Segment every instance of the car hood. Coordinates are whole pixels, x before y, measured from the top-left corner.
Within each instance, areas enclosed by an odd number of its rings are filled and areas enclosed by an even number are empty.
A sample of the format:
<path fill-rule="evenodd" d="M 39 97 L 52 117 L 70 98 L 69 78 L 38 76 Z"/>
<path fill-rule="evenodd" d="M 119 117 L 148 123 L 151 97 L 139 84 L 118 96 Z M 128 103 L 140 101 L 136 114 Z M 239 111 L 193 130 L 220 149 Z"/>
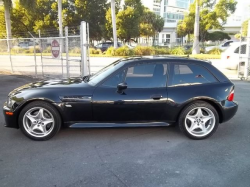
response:
<path fill-rule="evenodd" d="M 43 89 L 50 90 L 50 89 L 53 90 L 70 90 L 73 88 L 88 88 L 92 87 L 92 86 L 82 80 L 82 78 L 69 78 L 67 79 L 60 79 L 48 80 L 44 80 L 38 81 L 24 85 L 15 89 L 11 92 L 10 91 L 9 95 L 15 95 L 24 91 Z"/>

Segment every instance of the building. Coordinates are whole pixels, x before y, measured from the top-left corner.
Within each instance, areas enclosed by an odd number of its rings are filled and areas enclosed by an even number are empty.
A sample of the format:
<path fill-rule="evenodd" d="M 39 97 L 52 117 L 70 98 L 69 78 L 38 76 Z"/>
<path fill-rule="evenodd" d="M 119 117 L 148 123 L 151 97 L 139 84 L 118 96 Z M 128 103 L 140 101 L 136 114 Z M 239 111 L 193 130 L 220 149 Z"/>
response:
<path fill-rule="evenodd" d="M 227 23 L 222 27 L 224 28 L 223 32 L 230 33 L 228 34 L 232 36 L 231 37 L 235 34 L 240 32 L 242 24 L 244 21 L 250 18 L 250 1 L 248 0 L 237 0 L 238 4 L 237 2 L 236 11 L 227 19 Z"/>
<path fill-rule="evenodd" d="M 181 42 L 181 39 L 177 37 L 176 30 L 178 21 L 183 19 L 186 12 L 188 12 L 189 6 L 194 0 L 142 0 L 143 5 L 147 7 L 152 11 L 161 16 L 165 19 L 165 22 L 163 31 L 156 36 L 156 43 L 158 43 L 158 45 L 174 45 Z"/>
<path fill-rule="evenodd" d="M 188 13 L 189 5 L 195 1 L 193 0 L 142 0 L 143 5 L 149 8 L 149 9 L 157 14 L 162 16 L 165 20 L 164 28 L 161 33 L 156 36 L 156 43 L 159 45 L 166 45 L 171 46 L 186 41 L 181 41 L 181 38 L 178 38 L 176 31 L 178 21 L 184 18 L 185 13 Z M 237 4 L 235 13 L 228 18 L 227 22 L 224 26 L 223 32 L 227 33 L 233 37 L 237 33 L 239 33 L 241 28 L 242 22 L 250 18 L 250 0 L 237 0 Z M 212 30 L 208 32 L 213 32 L 216 30 Z"/>

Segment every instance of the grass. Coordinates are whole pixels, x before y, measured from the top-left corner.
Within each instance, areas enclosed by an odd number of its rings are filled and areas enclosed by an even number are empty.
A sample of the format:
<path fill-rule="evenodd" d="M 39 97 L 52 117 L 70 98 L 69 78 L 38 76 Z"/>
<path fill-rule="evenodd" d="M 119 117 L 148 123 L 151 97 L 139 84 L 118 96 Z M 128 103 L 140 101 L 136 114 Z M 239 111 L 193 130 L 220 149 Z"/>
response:
<path fill-rule="evenodd" d="M 221 57 L 221 55 L 205 54 L 199 54 L 195 55 L 190 55 L 191 58 L 202 59 L 200 60 L 211 59 L 220 59 Z M 90 54 L 90 57 L 111 57 L 116 58 L 114 57 L 120 58 L 118 57 L 122 58 L 127 56 L 116 56 L 101 54 Z M 11 53 L 11 55 L 15 55 L 28 56 L 34 56 L 34 54 L 32 53 Z M 69 56 L 71 57 L 75 56 L 73 57 L 78 57 L 82 56 L 78 53 L 69 53 Z M 43 56 L 51 56 L 51 53 L 42 53 Z M 5 52 L 0 52 L 0 55 L 9 55 L 9 53 Z M 36 56 L 40 56 L 41 55 L 40 53 L 36 53 Z M 64 54 L 63 52 L 63 56 L 66 56 L 65 52 Z M 186 54 L 185 56 L 187 56 Z"/>

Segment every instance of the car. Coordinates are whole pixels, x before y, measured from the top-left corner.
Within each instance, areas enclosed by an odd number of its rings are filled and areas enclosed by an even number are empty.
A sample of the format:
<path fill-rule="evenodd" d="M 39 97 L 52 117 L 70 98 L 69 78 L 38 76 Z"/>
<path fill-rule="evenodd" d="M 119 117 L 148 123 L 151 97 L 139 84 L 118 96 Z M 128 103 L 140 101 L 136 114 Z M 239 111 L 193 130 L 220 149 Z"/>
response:
<path fill-rule="evenodd" d="M 212 50 L 216 48 L 218 48 L 223 51 L 224 51 L 235 41 L 231 40 L 228 40 L 230 41 L 227 41 L 217 46 L 210 46 L 205 48 L 205 52 L 210 52 L 208 51 Z"/>
<path fill-rule="evenodd" d="M 58 132 L 61 127 L 78 128 L 111 127 L 136 127 L 167 126 L 177 124 L 185 135 L 193 139 L 205 139 L 212 135 L 216 130 L 219 124 L 229 120 L 236 114 L 239 105 L 234 100 L 234 84 L 217 69 L 213 66 L 205 61 L 197 60 L 188 58 L 174 57 L 168 57 L 137 57 L 121 59 L 114 62 L 93 75 L 85 76 L 82 78 L 74 78 L 58 80 L 49 80 L 39 81 L 25 85 L 15 89 L 9 93 L 8 98 L 3 107 L 3 111 L 6 123 L 6 127 L 19 128 L 28 137 L 34 140 L 47 140 L 51 138 Z"/>
<path fill-rule="evenodd" d="M 103 52 L 107 51 L 108 48 L 114 46 L 114 43 L 112 42 L 105 42 L 97 44 L 94 48 L 97 49 L 99 49 Z M 123 45 L 119 42 L 117 43 L 118 47 L 121 47 Z"/>
<path fill-rule="evenodd" d="M 231 45 L 226 51 L 221 54 L 221 62 L 223 63 L 224 67 L 228 69 L 237 70 L 238 68 L 239 63 L 243 63 L 244 64 L 248 61 L 246 52 L 247 44 L 246 42 L 235 42 L 231 44 Z"/>
<path fill-rule="evenodd" d="M 17 46 L 14 46 L 14 48 L 18 48 L 18 47 L 23 49 L 27 49 L 34 48 L 34 42 L 32 41 L 28 41 L 24 42 L 19 42 Z M 36 41 L 35 43 L 35 46 L 38 47 L 39 47 L 39 45 Z"/>

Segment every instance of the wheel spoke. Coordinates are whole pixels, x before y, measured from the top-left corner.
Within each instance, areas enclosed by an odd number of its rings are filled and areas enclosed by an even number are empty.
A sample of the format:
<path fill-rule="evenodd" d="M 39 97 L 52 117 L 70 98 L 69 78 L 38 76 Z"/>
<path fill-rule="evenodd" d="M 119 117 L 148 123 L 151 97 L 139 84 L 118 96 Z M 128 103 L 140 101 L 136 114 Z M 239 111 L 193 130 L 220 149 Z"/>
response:
<path fill-rule="evenodd" d="M 42 119 L 46 118 L 44 116 L 44 109 L 42 107 L 37 114 L 36 116 L 37 118 L 42 120 Z"/>
<path fill-rule="evenodd" d="M 32 122 L 30 123 L 34 123 L 36 121 L 35 116 L 33 116 L 29 113 L 27 115 L 26 113 L 26 117 Z"/>
<path fill-rule="evenodd" d="M 200 123 L 200 128 L 204 134 L 207 130 L 207 128 L 206 128 L 204 123 L 202 123 L 201 125 Z"/>
<path fill-rule="evenodd" d="M 189 129 L 191 131 L 193 131 L 198 128 L 197 124 L 196 123 L 192 123 Z"/>
<path fill-rule="evenodd" d="M 198 108 L 197 111 L 196 116 L 199 117 L 203 117 L 202 109 L 200 108 Z"/>
<path fill-rule="evenodd" d="M 186 118 L 190 120 L 193 124 L 196 119 L 196 117 L 195 116 L 187 115 L 187 117 Z"/>
<path fill-rule="evenodd" d="M 34 123 L 32 123 L 29 127 L 28 129 L 31 133 L 33 131 L 36 124 Z"/>
<path fill-rule="evenodd" d="M 52 123 L 55 122 L 51 119 L 46 119 L 48 118 L 44 119 L 42 123 L 45 125 L 50 124 L 48 123 Z"/>
<path fill-rule="evenodd" d="M 202 119 L 204 123 L 205 124 L 207 124 L 205 123 L 214 117 L 211 116 L 204 116 Z"/>

